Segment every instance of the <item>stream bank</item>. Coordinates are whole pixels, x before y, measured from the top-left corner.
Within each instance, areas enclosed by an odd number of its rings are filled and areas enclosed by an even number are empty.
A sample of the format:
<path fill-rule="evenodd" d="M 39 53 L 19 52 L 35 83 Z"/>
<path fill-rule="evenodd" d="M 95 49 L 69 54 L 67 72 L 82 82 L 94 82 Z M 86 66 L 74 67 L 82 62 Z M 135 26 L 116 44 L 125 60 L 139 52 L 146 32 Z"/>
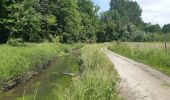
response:
<path fill-rule="evenodd" d="M 69 86 L 71 81 L 72 81 L 72 76 L 67 75 L 63 74 L 63 72 L 74 73 L 78 72 L 79 68 L 79 65 L 77 61 L 74 57 L 70 55 L 67 55 L 59 58 L 48 66 L 49 68 L 38 74 L 32 79 L 28 82 L 18 86 L 11 90 L 7 92 L 4 92 L 0 94 L 0 100 L 30 100 L 34 99 L 39 100 L 50 100 L 54 98 L 52 97 L 56 97 L 56 91 Z"/>

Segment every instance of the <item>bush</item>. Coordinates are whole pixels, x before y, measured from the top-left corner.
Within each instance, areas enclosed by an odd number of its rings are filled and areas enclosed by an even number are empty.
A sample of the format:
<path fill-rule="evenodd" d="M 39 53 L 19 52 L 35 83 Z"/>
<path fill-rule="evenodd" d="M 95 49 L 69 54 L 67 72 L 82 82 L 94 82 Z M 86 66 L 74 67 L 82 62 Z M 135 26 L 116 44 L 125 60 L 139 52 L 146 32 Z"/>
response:
<path fill-rule="evenodd" d="M 131 39 L 131 41 L 137 42 L 141 42 L 144 41 L 145 37 L 145 32 L 141 31 L 137 30 L 139 31 L 136 31 L 132 34 Z"/>
<path fill-rule="evenodd" d="M 16 39 L 12 38 L 10 39 L 6 42 L 6 43 L 11 46 L 25 46 L 25 45 L 22 39 L 18 38 Z"/>

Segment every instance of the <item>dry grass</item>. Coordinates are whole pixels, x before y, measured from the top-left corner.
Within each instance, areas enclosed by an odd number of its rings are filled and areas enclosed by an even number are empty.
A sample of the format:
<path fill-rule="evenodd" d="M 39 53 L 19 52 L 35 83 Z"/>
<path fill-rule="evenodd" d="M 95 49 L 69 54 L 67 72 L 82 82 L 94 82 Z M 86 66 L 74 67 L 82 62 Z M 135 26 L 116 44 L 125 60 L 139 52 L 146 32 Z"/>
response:
<path fill-rule="evenodd" d="M 166 52 L 164 43 L 163 42 L 161 43 L 162 42 L 154 43 L 140 43 L 134 42 L 136 43 L 132 42 L 133 43 L 127 42 L 128 43 L 123 42 L 125 43 L 112 43 L 109 47 L 110 50 L 125 56 L 138 61 L 149 65 L 158 70 L 168 75 L 170 75 L 170 59 L 169 61 L 170 57 L 170 43 L 167 43 L 167 52 Z"/>

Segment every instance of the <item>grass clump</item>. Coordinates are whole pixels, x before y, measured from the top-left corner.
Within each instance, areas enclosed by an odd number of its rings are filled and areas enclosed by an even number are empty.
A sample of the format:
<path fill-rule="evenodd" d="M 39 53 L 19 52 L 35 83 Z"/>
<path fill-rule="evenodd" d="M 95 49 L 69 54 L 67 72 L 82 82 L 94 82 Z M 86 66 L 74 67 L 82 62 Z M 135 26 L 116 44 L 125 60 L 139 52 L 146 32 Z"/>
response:
<path fill-rule="evenodd" d="M 116 89 L 116 85 L 118 80 L 118 76 L 115 70 L 113 65 L 101 50 L 95 45 L 87 45 L 82 48 L 82 53 L 81 58 L 83 62 L 82 66 L 84 67 L 84 72 L 79 76 L 73 78 L 73 84 L 67 88 L 66 87 L 65 91 L 58 92 L 57 95 L 59 100 L 118 100 L 120 99 L 118 95 L 118 93 Z"/>
<path fill-rule="evenodd" d="M 168 75 L 170 75 L 170 61 L 167 59 L 170 59 L 170 52 L 169 50 L 170 48 L 166 48 L 168 49 L 167 53 L 164 46 L 164 43 L 127 43 L 123 42 L 125 43 L 113 43 L 107 48 L 110 50 L 117 53 L 125 56 L 134 60 L 147 64 L 160 71 Z"/>
<path fill-rule="evenodd" d="M 68 49 L 70 49 L 68 45 L 57 44 L 59 45 L 47 43 L 42 43 L 44 44 L 27 44 L 27 46 L 23 47 L 15 47 L 7 45 L 1 45 L 0 48 L 0 70 L 0 82 L 1 84 L 6 81 L 23 74 L 29 70 L 34 69 L 34 68 L 42 65 L 46 63 L 53 58 L 60 55 L 64 54 L 65 51 L 69 51 Z M 67 46 L 67 48 L 65 47 Z"/>

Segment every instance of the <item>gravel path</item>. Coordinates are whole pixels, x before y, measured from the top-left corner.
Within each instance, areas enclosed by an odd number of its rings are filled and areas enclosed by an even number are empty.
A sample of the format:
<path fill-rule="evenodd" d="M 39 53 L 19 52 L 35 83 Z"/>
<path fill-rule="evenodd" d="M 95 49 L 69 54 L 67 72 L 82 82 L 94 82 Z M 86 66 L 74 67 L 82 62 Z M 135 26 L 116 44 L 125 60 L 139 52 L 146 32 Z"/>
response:
<path fill-rule="evenodd" d="M 103 52 L 105 53 L 115 66 L 119 74 L 121 79 L 120 86 L 121 95 L 127 100 L 170 100 L 170 77 L 169 77 L 158 71 L 144 64 L 140 63 L 137 62 L 122 56 L 121 56 L 106 49 L 102 49 Z"/>

